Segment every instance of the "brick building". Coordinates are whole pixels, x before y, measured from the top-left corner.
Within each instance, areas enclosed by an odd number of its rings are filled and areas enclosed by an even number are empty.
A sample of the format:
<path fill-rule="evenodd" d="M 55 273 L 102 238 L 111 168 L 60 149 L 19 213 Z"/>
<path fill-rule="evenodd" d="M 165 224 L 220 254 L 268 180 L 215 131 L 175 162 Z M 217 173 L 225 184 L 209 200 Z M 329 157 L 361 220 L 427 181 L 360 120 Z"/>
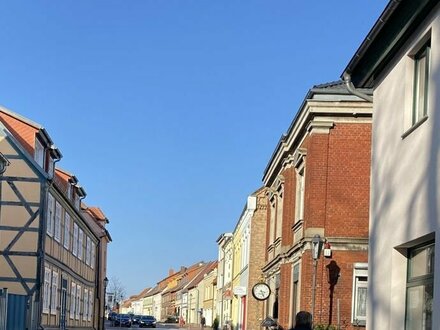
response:
<path fill-rule="evenodd" d="M 342 81 L 313 87 L 308 93 L 286 134 L 282 136 L 265 170 L 263 181 L 268 190 L 267 201 L 266 263 L 263 268 L 264 277 L 272 292 L 265 302 L 265 315 L 274 318 L 284 330 L 293 326 L 295 313 L 301 310 L 313 312 L 314 324 L 336 325 L 339 319 L 342 329 L 351 329 L 365 324 L 368 244 L 371 117 L 371 104 L 349 93 Z M 315 263 L 312 254 L 312 240 L 319 239 L 320 254 Z M 325 247 L 326 257 L 322 254 Z"/>

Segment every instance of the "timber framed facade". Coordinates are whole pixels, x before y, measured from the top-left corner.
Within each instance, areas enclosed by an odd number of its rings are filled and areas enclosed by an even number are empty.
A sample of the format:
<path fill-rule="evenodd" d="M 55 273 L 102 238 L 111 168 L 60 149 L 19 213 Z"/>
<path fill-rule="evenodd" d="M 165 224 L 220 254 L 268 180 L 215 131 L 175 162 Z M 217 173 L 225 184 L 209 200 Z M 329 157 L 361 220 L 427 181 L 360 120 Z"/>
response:
<path fill-rule="evenodd" d="M 0 287 L 7 288 L 8 296 L 14 299 L 14 304 L 8 307 L 7 327 L 14 325 L 14 329 L 64 329 L 68 328 L 85 329 L 98 329 L 102 309 L 100 283 L 103 269 L 97 258 L 100 252 L 100 242 L 102 238 L 93 227 L 94 216 L 92 221 L 84 216 L 84 211 L 81 207 L 81 201 L 86 195 L 75 176 L 56 168 L 55 163 L 63 157 L 43 127 L 5 108 L 0 108 L 0 151 L 8 164 L 5 172 L 0 177 Z M 109 240 L 110 235 L 102 235 Z"/>

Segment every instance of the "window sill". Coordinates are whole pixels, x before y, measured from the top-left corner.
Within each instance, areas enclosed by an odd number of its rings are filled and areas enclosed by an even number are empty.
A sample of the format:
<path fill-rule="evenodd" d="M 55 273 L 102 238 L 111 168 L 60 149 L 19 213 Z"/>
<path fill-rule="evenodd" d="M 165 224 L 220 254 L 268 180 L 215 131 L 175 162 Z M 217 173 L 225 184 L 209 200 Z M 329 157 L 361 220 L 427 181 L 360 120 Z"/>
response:
<path fill-rule="evenodd" d="M 404 139 L 419 127 L 425 122 L 427 121 L 428 117 L 429 116 L 425 116 L 422 118 L 410 128 L 401 135 L 401 138 Z"/>

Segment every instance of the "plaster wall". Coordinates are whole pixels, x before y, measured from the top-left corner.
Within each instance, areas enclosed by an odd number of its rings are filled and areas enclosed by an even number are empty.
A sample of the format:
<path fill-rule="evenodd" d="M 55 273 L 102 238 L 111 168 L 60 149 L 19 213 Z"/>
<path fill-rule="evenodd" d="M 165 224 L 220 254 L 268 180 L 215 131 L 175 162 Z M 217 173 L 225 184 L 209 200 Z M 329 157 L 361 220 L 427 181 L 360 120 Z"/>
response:
<path fill-rule="evenodd" d="M 369 277 L 367 323 L 368 329 L 404 329 L 405 313 L 406 258 L 397 247 L 415 245 L 417 240 L 433 232 L 437 237 L 440 226 L 440 56 L 440 6 L 437 7 L 408 41 L 381 77 L 374 92 L 371 186 L 370 222 Z M 411 131 L 409 118 L 412 107 L 413 61 L 409 54 L 418 46 L 424 37 L 431 34 L 431 73 L 429 79 L 428 110 L 428 119 Z M 436 244 L 435 250 L 434 306 L 440 305 L 440 245 Z M 440 328 L 439 310 L 433 308 L 433 329 Z"/>

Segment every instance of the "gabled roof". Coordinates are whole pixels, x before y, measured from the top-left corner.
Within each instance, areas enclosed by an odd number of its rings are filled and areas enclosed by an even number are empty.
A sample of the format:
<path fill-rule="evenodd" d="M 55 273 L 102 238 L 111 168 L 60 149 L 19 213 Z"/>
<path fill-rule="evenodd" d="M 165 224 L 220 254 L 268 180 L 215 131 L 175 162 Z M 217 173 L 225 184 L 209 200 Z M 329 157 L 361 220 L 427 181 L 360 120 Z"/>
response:
<path fill-rule="evenodd" d="M 34 155 L 35 143 L 36 134 L 39 133 L 43 143 L 47 146 L 52 146 L 53 142 L 49 135 L 43 126 L 8 109 L 6 107 L 0 106 L 0 119 L 5 126 L 14 136 L 22 145 L 25 150 L 32 156 Z"/>
<path fill-rule="evenodd" d="M 429 13 L 439 2 L 438 0 L 391 0 L 386 7 L 358 49 L 341 75 L 342 78 L 347 74 L 351 76 L 351 80 L 356 87 L 366 87 L 371 88 L 374 86 L 376 77 L 378 76 L 416 29 L 428 15 Z"/>
<path fill-rule="evenodd" d="M 204 276 L 210 272 L 217 267 L 217 261 L 210 261 L 212 262 L 207 263 L 194 277 L 186 287 L 186 289 L 190 290 L 191 289 L 195 287 L 203 280 Z"/>

